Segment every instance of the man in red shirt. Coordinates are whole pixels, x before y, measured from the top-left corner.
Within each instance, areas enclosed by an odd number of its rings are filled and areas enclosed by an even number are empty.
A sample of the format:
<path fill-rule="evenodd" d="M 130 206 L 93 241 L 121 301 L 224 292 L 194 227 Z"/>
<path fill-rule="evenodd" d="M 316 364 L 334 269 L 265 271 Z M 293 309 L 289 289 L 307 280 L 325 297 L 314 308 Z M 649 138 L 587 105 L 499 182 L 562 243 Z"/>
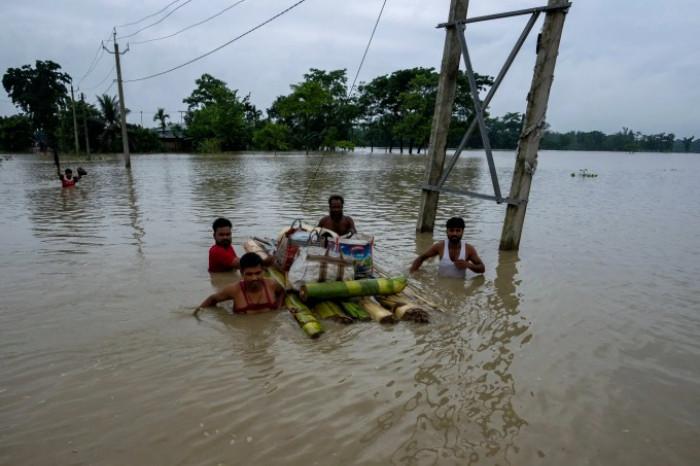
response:
<path fill-rule="evenodd" d="M 239 259 L 231 243 L 231 232 L 232 224 L 227 218 L 218 218 L 213 223 L 213 236 L 216 243 L 209 249 L 209 265 L 208 272 L 213 273 L 228 272 L 239 268 Z"/>
<path fill-rule="evenodd" d="M 62 183 L 62 188 L 74 187 L 76 184 L 86 172 L 80 167 L 78 169 L 78 176 L 74 177 L 70 168 L 65 169 L 65 175 L 59 173 L 59 177 Z"/>

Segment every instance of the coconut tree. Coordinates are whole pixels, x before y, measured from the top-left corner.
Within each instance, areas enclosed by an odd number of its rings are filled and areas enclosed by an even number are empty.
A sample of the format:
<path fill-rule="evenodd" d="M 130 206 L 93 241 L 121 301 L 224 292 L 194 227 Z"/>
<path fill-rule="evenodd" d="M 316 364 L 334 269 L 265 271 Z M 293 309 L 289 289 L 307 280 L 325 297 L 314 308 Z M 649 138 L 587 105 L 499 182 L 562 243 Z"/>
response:
<path fill-rule="evenodd" d="M 105 149 L 108 151 L 112 150 L 113 142 L 119 129 L 119 114 L 117 98 L 106 94 L 97 96 L 98 105 L 104 124 L 103 130 L 100 138 Z"/>
<path fill-rule="evenodd" d="M 164 134 L 165 133 L 166 125 L 166 120 L 170 118 L 170 115 L 166 113 L 164 109 L 162 108 L 158 108 L 153 118 L 153 121 L 159 121 L 160 123 L 161 132 Z"/>

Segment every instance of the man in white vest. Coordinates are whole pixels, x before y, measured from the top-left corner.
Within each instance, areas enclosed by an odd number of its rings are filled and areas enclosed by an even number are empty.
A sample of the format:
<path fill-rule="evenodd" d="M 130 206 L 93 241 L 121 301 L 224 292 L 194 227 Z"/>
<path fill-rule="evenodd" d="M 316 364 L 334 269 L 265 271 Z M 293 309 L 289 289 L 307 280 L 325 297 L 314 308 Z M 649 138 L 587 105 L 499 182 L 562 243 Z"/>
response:
<path fill-rule="evenodd" d="M 473 246 L 462 240 L 465 226 L 464 220 L 459 217 L 453 217 L 448 220 L 446 224 L 446 239 L 435 243 L 425 252 L 416 258 L 411 265 L 410 272 L 416 272 L 425 260 L 437 256 L 440 258 L 438 269 L 438 275 L 445 277 L 464 278 L 468 275 L 481 274 L 485 272 L 485 267 Z"/>

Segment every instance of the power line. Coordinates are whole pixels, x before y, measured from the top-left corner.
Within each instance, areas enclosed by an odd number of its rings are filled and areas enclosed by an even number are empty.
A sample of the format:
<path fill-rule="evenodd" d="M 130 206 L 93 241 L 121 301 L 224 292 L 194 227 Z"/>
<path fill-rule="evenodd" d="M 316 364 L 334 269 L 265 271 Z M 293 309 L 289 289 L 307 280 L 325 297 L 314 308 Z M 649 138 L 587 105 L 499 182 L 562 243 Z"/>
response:
<path fill-rule="evenodd" d="M 96 69 L 96 67 L 103 55 L 102 41 L 101 42 L 93 60 L 87 70 L 85 74 L 81 77 L 77 83 L 79 87 L 83 80 Z"/>
<path fill-rule="evenodd" d="M 353 91 L 357 80 L 364 63 L 366 57 L 371 44 L 385 7 L 387 0 L 384 0 L 366 47 L 351 86 L 346 97 L 349 98 Z M 326 153 L 324 153 L 321 157 L 308 184 L 301 201 L 300 208 L 303 207 L 309 191 L 311 187 L 315 182 L 319 170 L 325 159 Z"/>
<path fill-rule="evenodd" d="M 123 24 L 117 26 L 115 26 L 120 28 L 135 25 L 140 23 L 147 19 L 157 15 L 163 12 L 168 9 L 168 8 L 174 4 L 182 0 L 175 0 L 170 3 L 160 10 L 152 14 L 146 16 L 136 21 Z"/>
<path fill-rule="evenodd" d="M 181 68 L 208 56 L 218 51 L 258 29 L 290 11 L 307 0 L 300 0 L 289 7 L 254 27 L 225 43 L 207 52 L 184 63 L 161 72 L 134 79 L 125 80 L 122 82 L 134 82 L 146 80 L 166 74 Z"/>
<path fill-rule="evenodd" d="M 95 68 L 102 56 L 102 44 L 101 42 L 96 53 L 90 65 L 84 75 L 80 78 L 78 82 L 78 87 L 82 82 Z"/>
<path fill-rule="evenodd" d="M 107 94 L 114 85 L 115 85 L 116 81 L 117 80 L 113 80 L 110 85 L 109 85 L 107 89 L 105 89 L 102 93 L 102 95 Z"/>
<path fill-rule="evenodd" d="M 89 90 L 93 90 L 100 87 L 113 73 L 115 70 L 115 65 L 112 65 L 112 67 L 106 76 L 98 83 L 93 86 L 88 87 L 82 89 L 87 91 Z M 80 90 L 80 89 L 81 88 L 77 89 Z"/>
<path fill-rule="evenodd" d="M 231 5 L 223 9 L 217 13 L 203 20 L 188 26 L 173 33 L 165 36 L 150 39 L 139 41 L 133 42 L 133 44 L 142 44 L 161 40 L 170 38 L 175 36 L 190 29 L 205 23 L 221 15 L 227 11 L 242 3 L 247 0 L 239 0 Z"/>
<path fill-rule="evenodd" d="M 185 6 L 193 0 L 186 0 L 186 1 L 169 12 L 164 16 L 155 22 L 148 25 L 130 34 L 118 37 L 117 40 L 129 38 L 134 36 L 147 29 L 156 25 L 160 23 L 166 19 L 179 9 Z"/>
<path fill-rule="evenodd" d="M 354 78 L 350 89 L 347 96 L 349 97 L 352 93 L 367 55 L 372 42 L 383 12 L 386 4 L 388 0 L 384 0 L 381 8 L 370 37 L 366 47 Z"/>

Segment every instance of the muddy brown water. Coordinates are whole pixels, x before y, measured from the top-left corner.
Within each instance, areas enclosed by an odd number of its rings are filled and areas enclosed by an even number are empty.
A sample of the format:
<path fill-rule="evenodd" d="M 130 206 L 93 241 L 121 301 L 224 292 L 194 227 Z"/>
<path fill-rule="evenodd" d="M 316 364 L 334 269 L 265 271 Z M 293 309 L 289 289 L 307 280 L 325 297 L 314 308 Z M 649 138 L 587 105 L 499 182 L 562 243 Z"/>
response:
<path fill-rule="evenodd" d="M 376 259 L 391 273 L 404 273 L 415 255 L 444 233 L 416 235 L 415 226 L 425 159 L 414 155 L 328 155 L 324 160 L 303 204 L 304 192 L 318 166 L 319 155 L 290 154 L 188 155 L 136 155 L 130 174 L 116 157 L 98 157 L 91 161 L 65 161 L 67 166 L 83 165 L 90 174 L 74 189 L 61 189 L 50 160 L 32 154 L 0 157 L 0 465 L 230 465 L 234 464 L 347 465 L 500 465 L 543 464 L 688 465 L 700 463 L 700 223 L 696 200 L 700 155 L 543 152 L 540 156 L 519 254 L 497 252 L 504 207 L 487 201 L 443 194 L 437 219 L 441 226 L 451 214 L 467 218 L 466 238 L 476 246 L 488 269 L 483 277 L 468 281 L 438 280 L 435 262 L 426 264 L 410 281 L 444 310 L 428 325 L 404 323 L 388 327 L 376 324 L 332 325 L 320 340 L 310 341 L 286 312 L 240 317 L 221 309 L 196 320 L 189 313 L 212 290 L 237 278 L 235 274 L 208 275 L 206 263 L 213 219 L 222 214 L 234 222 L 234 246 L 252 235 L 272 236 L 297 216 L 314 222 L 325 212 L 327 195 L 339 192 L 360 230 L 377 236 Z M 459 163 L 450 185 L 482 192 L 491 190 L 487 165 L 477 152 Z M 504 192 L 508 191 L 513 153 L 495 155 Z M 582 167 L 600 174 L 596 179 L 569 176 Z"/>

